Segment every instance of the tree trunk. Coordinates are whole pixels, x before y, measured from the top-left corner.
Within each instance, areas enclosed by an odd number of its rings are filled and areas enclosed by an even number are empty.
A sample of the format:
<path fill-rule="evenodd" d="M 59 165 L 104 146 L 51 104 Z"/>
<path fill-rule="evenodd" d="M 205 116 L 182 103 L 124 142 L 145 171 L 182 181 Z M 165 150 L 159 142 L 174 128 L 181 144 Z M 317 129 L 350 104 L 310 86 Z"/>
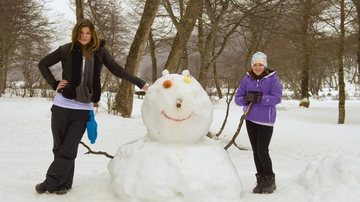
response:
<path fill-rule="evenodd" d="M 356 21 L 358 26 L 357 29 L 357 33 L 358 39 L 357 37 L 358 42 L 357 47 L 357 64 L 358 70 L 357 72 L 358 76 L 357 83 L 360 83 L 360 1 L 358 0 L 353 0 L 353 2 L 356 8 L 357 14 L 357 16 Z"/>
<path fill-rule="evenodd" d="M 0 61 L 0 98 L 1 96 L 5 91 L 6 85 L 6 72 L 5 65 L 3 61 Z"/>
<path fill-rule="evenodd" d="M 215 85 L 217 92 L 219 100 L 220 98 L 221 100 L 223 96 L 222 93 L 221 88 L 217 75 L 217 70 L 216 61 L 213 65 L 213 73 Z"/>
<path fill-rule="evenodd" d="M 84 19 L 83 8 L 83 0 L 76 0 L 76 18 L 77 22 L 83 19 Z"/>
<path fill-rule="evenodd" d="M 344 56 L 345 36 L 345 10 L 344 0 L 340 0 L 340 10 L 341 8 L 340 17 L 340 36 L 339 53 L 338 57 L 339 63 L 338 75 L 339 79 L 339 102 L 338 107 L 339 113 L 338 120 L 338 124 L 344 124 L 345 120 L 345 92 L 344 71 Z"/>
<path fill-rule="evenodd" d="M 222 96 L 222 91 L 221 86 L 218 79 L 217 70 L 217 66 L 215 61 L 213 64 L 213 73 L 215 85 L 217 90 L 218 98 L 221 99 L 222 99 L 223 95 Z M 215 55 L 215 46 L 214 44 L 212 52 L 212 56 Z M 215 44 L 215 41 L 214 42 Z"/>
<path fill-rule="evenodd" d="M 7 78 L 7 71 L 8 61 L 8 57 L 7 53 L 0 53 L 1 54 L 0 67 L 0 96 L 5 93 Z"/>
<path fill-rule="evenodd" d="M 177 33 L 173 41 L 172 47 L 168 57 L 168 59 L 165 65 L 165 69 L 168 69 L 170 73 L 171 72 L 175 72 L 179 65 L 187 43 L 191 33 L 194 27 L 196 20 L 198 16 L 201 12 L 202 10 L 203 0 L 190 0 L 187 5 L 186 9 L 185 14 L 181 19 L 179 23 L 179 29 L 177 29 Z"/>
<path fill-rule="evenodd" d="M 153 39 L 153 35 L 151 30 L 150 29 L 149 38 L 149 47 L 151 55 L 152 67 L 152 83 L 154 83 L 156 81 L 157 77 L 157 64 L 156 51 L 156 47 L 155 43 Z"/>
<path fill-rule="evenodd" d="M 202 13 L 201 13 L 198 18 L 198 24 L 197 29 L 198 33 L 197 38 L 198 38 L 197 45 L 200 58 L 200 68 L 198 78 L 200 78 L 201 72 L 201 66 L 203 66 L 204 59 L 202 59 L 206 56 L 204 56 L 205 50 L 205 39 L 204 26 L 204 22 L 203 18 Z M 201 83 L 199 79 L 200 85 Z"/>
<path fill-rule="evenodd" d="M 106 69 L 107 70 L 103 70 L 106 72 L 105 75 L 104 81 L 102 86 L 101 87 L 101 92 L 103 92 L 107 90 L 108 88 L 108 86 L 110 82 L 111 76 L 110 72 Z"/>
<path fill-rule="evenodd" d="M 311 9 L 307 7 L 311 5 L 311 0 L 306 0 L 304 7 L 304 11 L 303 15 L 301 32 L 302 36 L 302 40 L 301 42 L 302 50 L 301 48 L 302 53 L 302 57 L 301 84 L 301 97 L 300 106 L 302 106 L 308 108 L 310 104 L 309 97 L 309 78 L 310 62 L 310 58 L 309 41 L 308 43 L 309 38 L 308 29 L 310 21 L 310 17 L 308 12 Z"/>
<path fill-rule="evenodd" d="M 3 41 L 1 37 L 0 38 L 0 69 L 0 98 L 3 93 L 4 93 L 6 86 L 6 80 L 5 73 L 6 71 L 5 66 L 6 68 L 5 56 L 4 52 L 5 52 L 3 45 Z"/>
<path fill-rule="evenodd" d="M 204 22 L 203 17 L 200 13 L 200 15 L 198 19 L 198 40 L 197 45 L 200 58 L 200 66 L 198 78 L 199 83 L 205 88 L 205 82 L 203 78 L 207 75 L 203 75 L 203 68 L 206 64 L 205 53 L 205 38 Z"/>
<path fill-rule="evenodd" d="M 180 63 L 181 72 L 184 70 L 188 69 L 189 64 L 188 53 L 187 47 L 185 47 L 185 49 L 182 55 Z M 178 70 L 177 71 L 178 73 Z"/>
<path fill-rule="evenodd" d="M 139 64 L 141 55 L 148 37 L 161 0 L 147 0 L 145 4 L 144 10 L 140 22 L 139 26 L 132 44 L 126 61 L 125 68 L 128 72 L 132 74 L 136 74 Z M 128 82 L 123 80 L 120 85 L 119 89 L 116 96 L 116 104 L 115 109 L 124 117 L 130 117 L 132 112 L 133 98 L 134 89 L 133 85 Z"/>

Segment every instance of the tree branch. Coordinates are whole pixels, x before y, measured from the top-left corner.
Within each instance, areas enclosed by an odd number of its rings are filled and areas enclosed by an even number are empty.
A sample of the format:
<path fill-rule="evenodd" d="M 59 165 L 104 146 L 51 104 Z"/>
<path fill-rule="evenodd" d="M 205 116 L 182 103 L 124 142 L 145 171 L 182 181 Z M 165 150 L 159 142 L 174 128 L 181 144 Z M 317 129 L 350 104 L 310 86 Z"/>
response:
<path fill-rule="evenodd" d="M 245 118 L 250 111 L 254 103 L 252 101 L 248 106 L 246 110 L 242 116 L 241 116 L 239 125 L 238 126 L 237 130 L 231 140 L 224 148 L 226 150 L 233 144 L 238 148 L 241 150 L 242 150 L 235 142 L 235 140 L 239 134 L 240 132 L 240 130 Z"/>
<path fill-rule="evenodd" d="M 175 15 L 172 10 L 171 3 L 170 4 L 169 0 L 163 0 L 163 5 L 167 12 L 168 12 L 169 16 L 176 28 L 176 29 L 180 29 L 179 26 L 179 21 Z"/>
<path fill-rule="evenodd" d="M 87 145 L 83 142 L 81 140 L 80 145 L 81 143 L 84 147 L 88 149 L 88 150 L 89 151 L 84 154 L 89 154 L 102 155 L 106 156 L 108 158 L 113 159 L 114 157 L 114 156 L 107 153 L 108 152 L 98 151 L 94 151 Z"/>

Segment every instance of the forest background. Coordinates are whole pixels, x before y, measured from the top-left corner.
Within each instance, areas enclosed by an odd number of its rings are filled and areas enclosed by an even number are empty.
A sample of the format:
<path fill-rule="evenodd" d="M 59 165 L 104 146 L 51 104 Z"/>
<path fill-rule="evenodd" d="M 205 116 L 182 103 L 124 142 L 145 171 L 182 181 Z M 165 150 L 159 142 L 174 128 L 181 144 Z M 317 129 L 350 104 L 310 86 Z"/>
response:
<path fill-rule="evenodd" d="M 64 21 L 64 16 L 52 15 L 54 11 L 48 8 L 52 0 L 1 0 L 0 5 L 0 96 L 6 93 L 20 95 L 24 97 L 52 97 L 54 92 L 48 86 L 36 68 L 40 59 L 53 50 L 63 36 L 71 33 L 64 33 L 64 29 L 54 29 L 60 22 L 69 28 L 79 19 L 88 18 L 94 22 L 101 38 L 106 40 L 107 47 L 116 60 L 130 72 L 137 75 L 151 83 L 159 77 L 163 69 L 167 69 L 172 73 L 178 73 L 185 69 L 189 69 L 191 73 L 201 84 L 210 96 L 218 98 L 231 97 L 244 74 L 249 70 L 251 55 L 258 50 L 268 54 L 269 68 L 276 70 L 284 86 L 284 98 L 299 100 L 299 106 L 310 107 L 310 97 L 318 99 L 329 96 L 339 101 L 338 124 L 345 122 L 345 99 L 359 99 L 360 95 L 360 33 L 360 0 L 354 0 L 187 0 L 101 0 L 65 0 L 74 11 L 73 23 Z M 132 112 L 134 86 L 113 77 L 105 68 L 102 73 L 102 90 L 107 97 L 107 111 L 126 117 L 130 117 Z M 60 80 L 61 68 L 59 64 L 52 69 Z M 347 90 L 348 83 L 356 88 L 351 96 Z"/>

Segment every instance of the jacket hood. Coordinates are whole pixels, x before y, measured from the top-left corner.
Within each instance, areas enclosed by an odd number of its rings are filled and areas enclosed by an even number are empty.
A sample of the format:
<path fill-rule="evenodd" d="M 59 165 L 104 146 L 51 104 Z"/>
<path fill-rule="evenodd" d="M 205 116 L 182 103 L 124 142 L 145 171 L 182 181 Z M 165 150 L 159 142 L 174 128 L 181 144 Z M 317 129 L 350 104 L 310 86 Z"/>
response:
<path fill-rule="evenodd" d="M 275 74 L 277 72 L 274 70 L 266 68 L 262 74 L 260 75 L 256 75 L 252 70 L 251 68 L 246 74 L 248 76 L 253 79 L 259 80 L 258 79 L 266 78 Z"/>

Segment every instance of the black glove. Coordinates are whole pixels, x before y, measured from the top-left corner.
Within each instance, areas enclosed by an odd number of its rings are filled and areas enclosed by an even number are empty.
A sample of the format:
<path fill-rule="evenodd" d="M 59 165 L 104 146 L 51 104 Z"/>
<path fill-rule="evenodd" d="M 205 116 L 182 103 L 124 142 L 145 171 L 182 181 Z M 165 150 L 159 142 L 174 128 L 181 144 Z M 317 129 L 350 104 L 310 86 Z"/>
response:
<path fill-rule="evenodd" d="M 243 97 L 244 102 L 247 103 L 253 102 L 254 103 L 260 103 L 262 98 L 262 93 L 260 92 L 252 91 L 248 91 L 246 95 L 246 96 Z"/>

